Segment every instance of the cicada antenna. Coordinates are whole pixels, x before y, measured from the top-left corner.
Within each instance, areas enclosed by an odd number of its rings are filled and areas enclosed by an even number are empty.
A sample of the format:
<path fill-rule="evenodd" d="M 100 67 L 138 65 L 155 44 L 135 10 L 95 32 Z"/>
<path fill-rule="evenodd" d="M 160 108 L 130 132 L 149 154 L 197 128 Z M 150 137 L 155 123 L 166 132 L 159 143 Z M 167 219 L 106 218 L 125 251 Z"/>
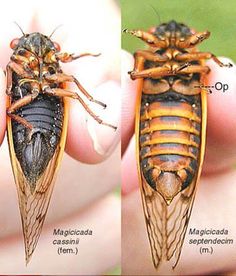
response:
<path fill-rule="evenodd" d="M 18 27 L 22 33 L 23 35 L 24 37 L 25 35 L 25 34 L 23 30 L 19 24 L 15 21 L 14 22 Z"/>
<path fill-rule="evenodd" d="M 161 24 L 162 20 L 161 22 L 161 18 L 160 15 L 155 7 L 150 4 L 149 5 L 153 10 L 157 16 L 159 21 L 159 24 Z"/>
<path fill-rule="evenodd" d="M 61 23 L 60 25 L 59 25 L 55 28 L 54 29 L 50 35 L 49 38 L 51 38 L 53 34 L 54 34 L 56 30 L 63 26 Z"/>

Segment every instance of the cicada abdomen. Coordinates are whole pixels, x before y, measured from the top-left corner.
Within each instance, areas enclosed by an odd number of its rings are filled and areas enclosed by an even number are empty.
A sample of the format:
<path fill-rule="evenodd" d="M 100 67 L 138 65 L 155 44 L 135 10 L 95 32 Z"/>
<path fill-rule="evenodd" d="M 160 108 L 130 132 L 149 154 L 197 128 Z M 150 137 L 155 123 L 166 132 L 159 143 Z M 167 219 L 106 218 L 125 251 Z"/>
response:
<path fill-rule="evenodd" d="M 205 146 L 206 122 L 206 91 L 200 89 L 206 75 L 211 70 L 204 63 L 205 59 L 211 58 L 221 66 L 232 66 L 222 64 L 213 54 L 209 53 L 198 52 L 195 46 L 210 36 L 209 32 L 194 33 L 185 25 L 171 21 L 166 24 L 162 24 L 148 32 L 137 30 L 133 31 L 125 30 L 127 32 L 145 41 L 149 46 L 149 50 L 141 50 L 136 52 L 134 70 L 129 72 L 132 79 L 139 79 L 139 86 L 136 116 L 136 149 L 142 199 L 154 266 L 158 268 L 159 264 L 173 259 L 172 268 L 176 266 L 180 257 L 182 247 L 190 216 L 196 190 L 196 186 L 201 172 Z"/>

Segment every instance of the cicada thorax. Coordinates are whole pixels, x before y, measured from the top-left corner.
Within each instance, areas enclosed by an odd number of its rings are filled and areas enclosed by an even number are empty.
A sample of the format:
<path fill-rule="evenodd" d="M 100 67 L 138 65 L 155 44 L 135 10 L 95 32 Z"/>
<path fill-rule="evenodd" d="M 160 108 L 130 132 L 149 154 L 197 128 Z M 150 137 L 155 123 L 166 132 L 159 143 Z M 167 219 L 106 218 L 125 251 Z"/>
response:
<path fill-rule="evenodd" d="M 191 95 L 185 95 L 181 93 L 182 87 L 193 87 L 192 83 L 200 85 L 200 74 L 194 74 L 191 76 L 183 76 L 179 75 L 167 76 L 160 79 L 154 79 L 148 78 L 144 79 L 141 101 L 139 134 L 140 160 L 141 170 L 146 181 L 150 187 L 159 193 L 163 197 L 168 205 L 176 195 L 191 184 L 197 173 L 200 160 L 201 132 L 202 117 L 201 94 L 199 90 L 192 91 Z M 146 62 L 143 68 L 150 68 L 150 63 Z"/>

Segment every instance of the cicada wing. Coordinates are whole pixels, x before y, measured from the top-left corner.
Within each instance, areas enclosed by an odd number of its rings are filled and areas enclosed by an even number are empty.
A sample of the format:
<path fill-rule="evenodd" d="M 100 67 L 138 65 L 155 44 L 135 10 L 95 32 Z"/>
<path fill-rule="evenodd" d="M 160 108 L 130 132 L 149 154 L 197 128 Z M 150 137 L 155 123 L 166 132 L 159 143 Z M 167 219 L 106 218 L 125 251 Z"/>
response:
<path fill-rule="evenodd" d="M 30 188 L 31 186 L 30 184 L 24 175 L 19 162 L 16 157 L 14 149 L 12 133 L 11 121 L 8 117 L 8 124 L 7 122 L 8 132 L 8 140 L 11 160 L 15 181 L 17 188 L 18 197 L 19 205 L 21 216 L 23 232 L 24 238 L 26 259 L 26 263 L 28 263 L 35 249 L 40 236 L 46 215 L 50 201 L 54 185 L 55 180 L 56 172 L 60 163 L 64 150 L 66 138 L 67 124 L 68 115 L 67 112 L 67 103 L 68 102 L 64 101 L 64 117 L 63 128 L 61 137 L 60 142 L 57 147 L 53 156 L 49 162 L 46 169 L 41 176 L 37 181 L 35 189 L 33 193 Z"/>
<path fill-rule="evenodd" d="M 175 197 L 169 206 L 165 202 L 158 192 L 150 188 L 150 187 L 142 176 L 142 183 L 141 192 L 147 229 L 151 247 L 152 257 L 155 268 L 157 268 L 161 262 L 170 260 L 174 257 L 173 269 L 175 267 L 179 259 L 191 212 L 196 189 L 196 183 L 192 183 L 189 187 Z"/>
<path fill-rule="evenodd" d="M 24 237 L 26 258 L 26 262 L 28 263 L 34 251 L 41 233 L 43 225 L 48 208 L 53 189 L 54 183 L 55 169 L 57 165 L 57 160 L 60 150 L 58 147 L 53 157 L 49 163 L 45 171 L 36 184 L 36 189 L 32 195 L 30 188 L 31 185 L 27 181 L 21 170 L 20 164 L 16 160 L 16 166 L 17 174 L 15 178 L 16 183 L 22 223 Z"/>

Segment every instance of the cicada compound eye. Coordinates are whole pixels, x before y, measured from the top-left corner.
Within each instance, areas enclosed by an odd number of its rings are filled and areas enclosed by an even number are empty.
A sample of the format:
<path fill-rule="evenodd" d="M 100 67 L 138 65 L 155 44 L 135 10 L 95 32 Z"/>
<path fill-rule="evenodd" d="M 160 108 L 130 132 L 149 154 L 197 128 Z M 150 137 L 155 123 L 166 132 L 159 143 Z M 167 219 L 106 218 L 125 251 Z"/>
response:
<path fill-rule="evenodd" d="M 56 42 L 53 42 L 55 49 L 59 52 L 61 49 L 60 45 Z"/>
<path fill-rule="evenodd" d="M 151 34 L 155 33 L 156 29 L 156 27 L 154 26 L 150 28 L 149 28 L 148 32 L 153 33 Z"/>
<path fill-rule="evenodd" d="M 15 49 L 17 46 L 19 42 L 19 38 L 17 38 L 13 39 L 10 43 L 10 47 L 11 49 Z"/>

